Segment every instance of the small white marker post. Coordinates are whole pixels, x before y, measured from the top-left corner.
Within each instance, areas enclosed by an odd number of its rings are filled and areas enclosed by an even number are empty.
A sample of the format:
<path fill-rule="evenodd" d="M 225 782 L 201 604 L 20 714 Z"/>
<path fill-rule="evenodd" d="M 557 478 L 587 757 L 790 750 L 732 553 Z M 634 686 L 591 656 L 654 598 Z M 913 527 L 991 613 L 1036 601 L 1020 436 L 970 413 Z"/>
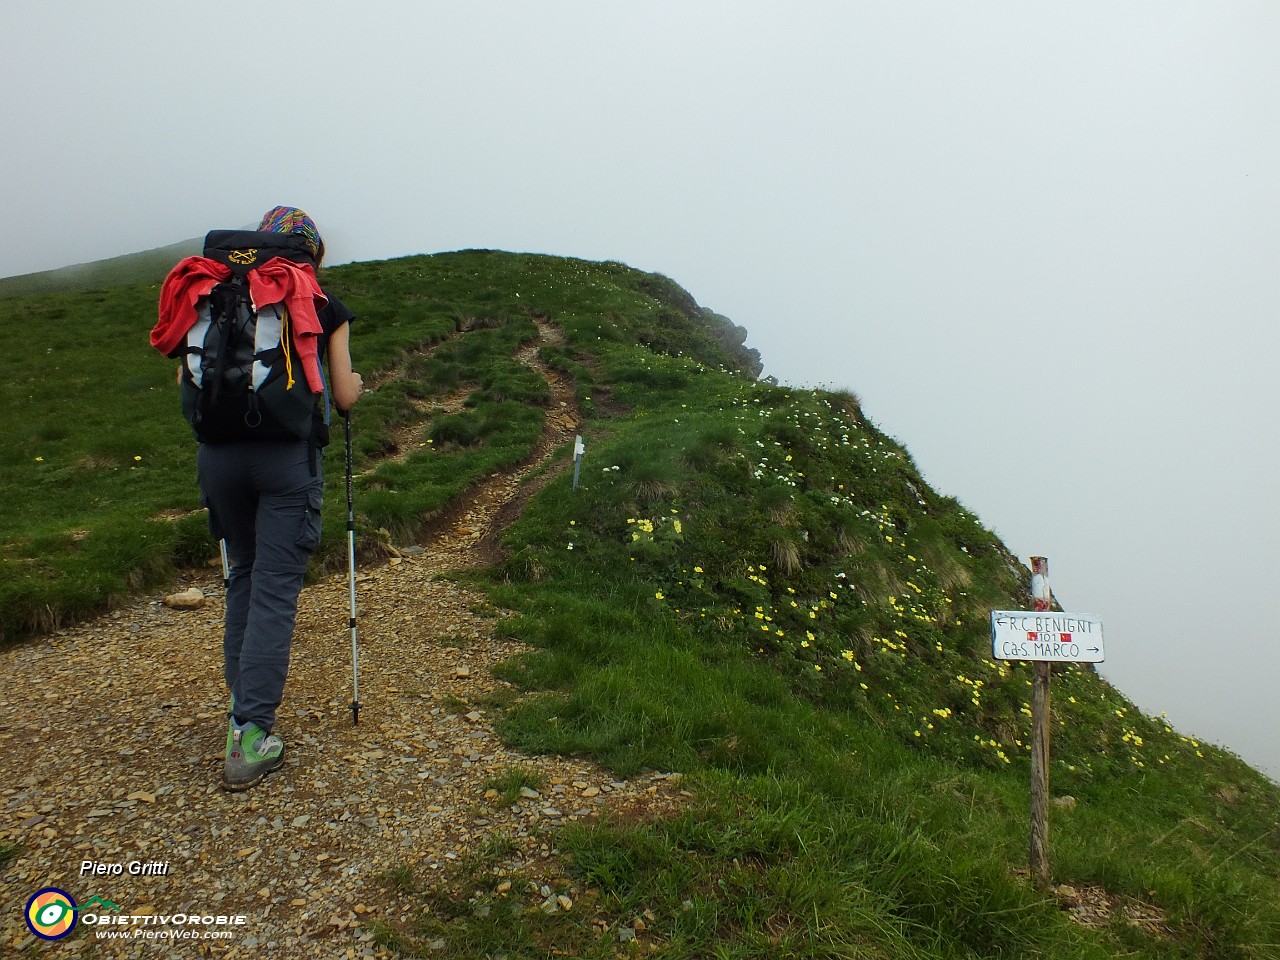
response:
<path fill-rule="evenodd" d="M 584 444 L 581 435 L 575 436 L 573 489 L 577 490 L 579 486 L 579 478 L 581 465 L 585 450 Z"/>

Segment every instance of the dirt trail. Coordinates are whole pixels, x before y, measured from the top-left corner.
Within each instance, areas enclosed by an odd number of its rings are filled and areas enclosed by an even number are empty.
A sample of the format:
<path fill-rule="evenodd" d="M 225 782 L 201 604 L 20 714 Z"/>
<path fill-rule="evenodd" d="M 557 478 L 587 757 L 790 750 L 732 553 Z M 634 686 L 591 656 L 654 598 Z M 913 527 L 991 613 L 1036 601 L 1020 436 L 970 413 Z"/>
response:
<path fill-rule="evenodd" d="M 170 611 L 157 596 L 3 654 L 5 683 L 0 695 L 0 840 L 18 843 L 19 855 L 0 870 L 0 955 L 14 955 L 39 943 L 24 924 L 23 907 L 43 887 L 61 888 L 83 905 L 96 895 L 120 907 L 97 916 L 156 918 L 108 928 L 84 922 L 55 948 L 60 955 L 90 957 L 385 957 L 369 930 L 376 922 L 399 928 L 412 922 L 415 903 L 386 879 L 387 870 L 410 866 L 421 879 L 443 874 L 491 835 L 516 841 L 504 868 L 552 881 L 555 828 L 610 808 L 654 807 L 679 802 L 679 781 L 654 774 L 623 782 L 582 760 L 521 755 L 503 746 L 482 703 L 501 684 L 488 669 L 521 649 L 493 635 L 498 615 L 481 596 L 439 577 L 442 573 L 484 562 L 499 522 L 527 492 L 521 484 L 573 435 L 579 423 L 571 387 L 539 360 L 538 343 L 556 342 L 559 330 L 539 322 L 540 340 L 521 349 L 519 359 L 546 377 L 554 398 L 536 453 L 523 468 L 486 479 L 436 521 L 422 551 L 363 569 L 358 576 L 361 714 L 358 727 L 351 723 L 351 663 L 347 575 L 337 574 L 303 590 L 290 678 L 276 729 L 288 746 L 285 768 L 248 793 L 228 794 L 218 787 L 226 725 L 221 666 L 222 585 L 216 578 L 197 583 L 210 599 L 198 611 Z M 510 807 L 492 797 L 492 779 L 513 770 L 530 771 L 542 786 Z M 244 917 L 236 926 L 161 925 L 160 917 Z M 152 939 L 107 940 L 97 935 L 108 930 L 152 935 Z M 175 931 L 198 935 L 230 931 L 232 939 L 173 939 Z"/>

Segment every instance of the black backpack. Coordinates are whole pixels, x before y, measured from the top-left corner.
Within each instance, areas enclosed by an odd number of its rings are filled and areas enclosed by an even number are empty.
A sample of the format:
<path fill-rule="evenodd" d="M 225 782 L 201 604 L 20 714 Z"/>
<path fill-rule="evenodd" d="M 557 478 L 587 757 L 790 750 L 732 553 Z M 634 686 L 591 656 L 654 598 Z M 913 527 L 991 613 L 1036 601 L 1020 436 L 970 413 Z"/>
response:
<path fill-rule="evenodd" d="M 248 272 L 276 257 L 315 266 L 307 243 L 302 236 L 269 232 L 216 230 L 207 234 L 203 256 L 229 266 L 233 278 L 217 284 L 197 304 L 197 318 L 186 337 L 181 375 L 182 410 L 200 442 L 305 439 L 322 448 L 328 441 L 328 397 L 310 391 L 301 360 L 287 335 L 288 315 L 283 304 L 260 305 L 255 312 L 250 298 Z"/>

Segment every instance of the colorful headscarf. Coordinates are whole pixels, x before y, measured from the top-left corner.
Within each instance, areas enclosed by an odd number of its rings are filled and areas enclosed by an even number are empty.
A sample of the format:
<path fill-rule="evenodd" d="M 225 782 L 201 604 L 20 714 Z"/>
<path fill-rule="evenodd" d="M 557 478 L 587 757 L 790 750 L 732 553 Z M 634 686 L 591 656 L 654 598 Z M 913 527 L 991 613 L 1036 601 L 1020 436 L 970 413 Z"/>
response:
<path fill-rule="evenodd" d="M 313 220 L 298 208 L 286 206 L 278 206 L 273 208 L 264 215 L 258 229 L 262 231 L 302 235 L 307 242 L 316 261 L 321 259 L 324 247 L 323 242 Z"/>

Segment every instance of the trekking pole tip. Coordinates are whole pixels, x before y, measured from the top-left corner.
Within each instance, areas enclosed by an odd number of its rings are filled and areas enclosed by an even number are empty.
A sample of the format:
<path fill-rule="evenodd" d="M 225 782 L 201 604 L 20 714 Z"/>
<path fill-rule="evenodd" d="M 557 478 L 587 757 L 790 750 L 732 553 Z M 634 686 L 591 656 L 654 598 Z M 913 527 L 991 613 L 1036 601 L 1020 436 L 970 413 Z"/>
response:
<path fill-rule="evenodd" d="M 353 718 L 353 726 L 358 725 L 360 705 L 358 702 L 352 701 L 351 707 Z"/>

